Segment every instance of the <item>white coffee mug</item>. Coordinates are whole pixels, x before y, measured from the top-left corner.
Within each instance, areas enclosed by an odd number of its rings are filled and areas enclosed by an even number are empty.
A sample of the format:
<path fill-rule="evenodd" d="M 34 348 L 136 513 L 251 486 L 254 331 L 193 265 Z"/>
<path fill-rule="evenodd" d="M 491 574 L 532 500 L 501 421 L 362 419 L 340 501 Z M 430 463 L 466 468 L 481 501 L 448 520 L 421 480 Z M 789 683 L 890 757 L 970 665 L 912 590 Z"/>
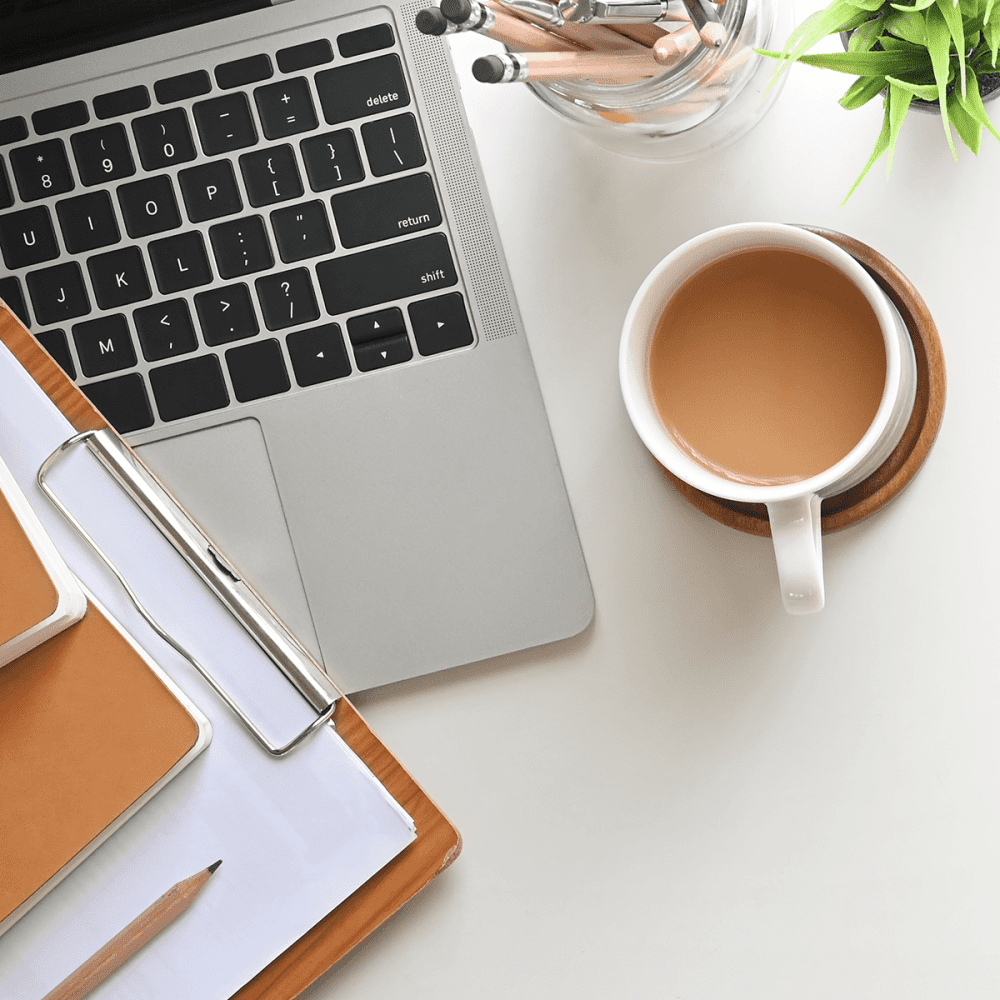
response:
<path fill-rule="evenodd" d="M 683 244 L 661 261 L 639 288 L 625 318 L 619 354 L 620 383 L 627 412 L 643 443 L 658 461 L 680 479 L 706 493 L 733 501 L 766 504 L 784 605 L 789 614 L 806 614 L 822 609 L 824 601 L 820 508 L 822 499 L 847 491 L 868 477 L 887 459 L 902 437 L 912 411 L 917 383 L 916 363 L 910 338 L 899 313 L 866 270 L 847 252 L 821 236 L 799 227 L 772 223 L 744 223 L 711 230 Z M 885 386 L 874 419 L 854 448 L 838 462 L 817 475 L 793 483 L 758 485 L 724 478 L 694 460 L 663 426 L 652 395 L 649 372 L 650 345 L 666 304 L 685 281 L 715 261 L 738 252 L 769 248 L 797 251 L 826 263 L 848 278 L 862 292 L 873 309 L 883 336 L 886 358 Z"/>

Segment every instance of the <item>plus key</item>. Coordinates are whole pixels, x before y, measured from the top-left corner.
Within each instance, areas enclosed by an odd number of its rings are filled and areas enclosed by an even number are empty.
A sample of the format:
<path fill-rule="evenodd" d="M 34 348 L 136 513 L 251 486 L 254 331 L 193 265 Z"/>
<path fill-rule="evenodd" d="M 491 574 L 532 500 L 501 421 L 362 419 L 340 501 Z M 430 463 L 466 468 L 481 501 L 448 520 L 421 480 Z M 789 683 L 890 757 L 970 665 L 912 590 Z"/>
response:
<path fill-rule="evenodd" d="M 254 94 L 264 133 L 268 139 L 276 139 L 317 128 L 317 119 L 307 80 L 300 77 L 257 88 Z"/>

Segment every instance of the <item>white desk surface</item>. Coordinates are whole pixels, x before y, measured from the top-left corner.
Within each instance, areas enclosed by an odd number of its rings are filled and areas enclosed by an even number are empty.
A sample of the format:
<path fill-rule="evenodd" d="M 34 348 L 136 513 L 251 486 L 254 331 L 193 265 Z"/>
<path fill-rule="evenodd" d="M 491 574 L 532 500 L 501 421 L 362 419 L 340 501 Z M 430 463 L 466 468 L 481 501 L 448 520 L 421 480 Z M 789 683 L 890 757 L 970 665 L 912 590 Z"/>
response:
<path fill-rule="evenodd" d="M 596 619 L 580 637 L 373 692 L 356 700 L 370 724 L 462 831 L 465 847 L 456 864 L 305 994 L 309 1000 L 438 1000 L 660 998 L 669 1000 L 996 1000 L 1000 995 L 1000 713 L 996 561 L 1000 523 L 989 499 L 1000 494 L 1000 323 L 996 307 L 1000 144 L 987 134 L 978 160 L 962 147 L 953 163 L 938 118 L 913 114 L 907 119 L 890 181 L 879 163 L 844 209 L 839 204 L 868 156 L 881 124 L 881 101 L 850 113 L 835 104 L 851 78 L 797 66 L 773 110 L 748 136 L 719 154 L 685 165 L 649 165 L 606 152 L 574 133 L 522 87 L 477 85 L 467 68 L 495 43 L 462 36 L 451 44 L 596 593 Z M 920 474 L 894 502 L 866 522 L 825 538 L 827 609 L 796 619 L 782 611 L 770 542 L 729 530 L 691 509 L 672 490 L 632 430 L 620 399 L 616 365 L 620 325 L 635 289 L 654 264 L 687 237 L 744 219 L 802 222 L 844 231 L 881 251 L 913 281 L 936 318 L 948 365 L 948 399 L 940 436 Z"/>

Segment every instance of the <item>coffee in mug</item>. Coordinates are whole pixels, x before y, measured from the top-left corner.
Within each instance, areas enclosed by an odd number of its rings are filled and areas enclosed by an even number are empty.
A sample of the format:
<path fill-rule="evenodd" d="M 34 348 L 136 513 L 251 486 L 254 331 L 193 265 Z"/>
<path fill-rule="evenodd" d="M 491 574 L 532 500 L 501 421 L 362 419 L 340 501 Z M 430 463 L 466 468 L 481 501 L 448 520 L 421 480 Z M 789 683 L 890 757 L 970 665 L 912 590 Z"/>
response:
<path fill-rule="evenodd" d="M 784 607 L 793 614 L 816 612 L 824 605 L 820 508 L 822 499 L 846 491 L 874 473 L 900 441 L 912 411 L 916 390 L 916 363 L 909 335 L 893 305 L 866 270 L 842 248 L 807 229 L 775 223 L 744 223 L 713 230 L 689 241 L 662 260 L 637 291 L 624 322 L 619 359 L 620 386 L 630 419 L 650 453 L 674 475 L 703 492 L 732 501 L 766 504 Z"/>
<path fill-rule="evenodd" d="M 875 417 L 885 385 L 886 351 L 878 319 L 864 294 L 849 278 L 823 261 L 794 250 L 760 247 L 720 258 L 690 277 L 673 293 L 659 320 L 650 347 L 649 378 L 652 397 L 662 423 L 684 450 L 712 473 L 743 483 L 770 485 L 803 481 L 834 465 L 856 446 Z"/>

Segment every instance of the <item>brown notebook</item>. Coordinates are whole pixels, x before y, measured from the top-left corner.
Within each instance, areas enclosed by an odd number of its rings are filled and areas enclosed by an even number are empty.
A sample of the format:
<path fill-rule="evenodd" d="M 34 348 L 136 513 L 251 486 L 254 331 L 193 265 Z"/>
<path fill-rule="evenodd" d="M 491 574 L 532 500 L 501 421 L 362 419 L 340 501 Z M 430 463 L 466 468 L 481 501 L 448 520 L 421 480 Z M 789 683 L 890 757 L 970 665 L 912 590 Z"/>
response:
<path fill-rule="evenodd" d="M 0 677 L 0 845 L 0 934 L 8 928 L 137 810 L 209 743 L 210 724 L 121 628 L 92 600 L 83 619 L 1 669 Z"/>
<path fill-rule="evenodd" d="M 0 459 L 0 667 L 79 619 L 86 609 L 86 601 L 76 581 L 55 549 L 11 474 Z"/>

